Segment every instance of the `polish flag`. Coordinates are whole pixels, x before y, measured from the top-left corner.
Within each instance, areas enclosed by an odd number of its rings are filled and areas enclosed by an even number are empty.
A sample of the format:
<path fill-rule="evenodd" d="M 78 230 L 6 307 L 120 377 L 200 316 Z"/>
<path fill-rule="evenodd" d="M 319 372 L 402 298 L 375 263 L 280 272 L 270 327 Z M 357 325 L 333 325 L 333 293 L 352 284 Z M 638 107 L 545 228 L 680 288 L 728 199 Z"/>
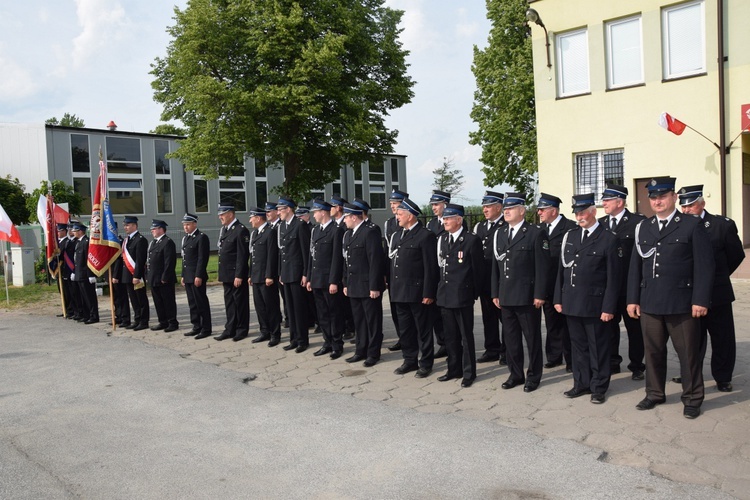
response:
<path fill-rule="evenodd" d="M 0 204 L 0 240 L 8 241 L 22 246 L 23 244 L 21 237 L 17 229 Z"/>
<path fill-rule="evenodd" d="M 659 121 L 659 125 L 665 129 L 668 130 L 676 135 L 681 135 L 684 131 L 687 125 L 665 112 L 661 114 Z"/>

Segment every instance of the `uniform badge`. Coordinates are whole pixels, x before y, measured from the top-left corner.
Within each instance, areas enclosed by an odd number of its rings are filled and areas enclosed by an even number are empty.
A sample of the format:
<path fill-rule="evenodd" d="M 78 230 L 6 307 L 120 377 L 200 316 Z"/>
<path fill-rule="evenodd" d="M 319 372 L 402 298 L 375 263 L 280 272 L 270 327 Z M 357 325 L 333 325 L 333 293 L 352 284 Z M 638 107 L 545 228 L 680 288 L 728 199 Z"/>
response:
<path fill-rule="evenodd" d="M 622 247 L 618 247 L 617 251 L 618 257 L 622 258 L 623 256 L 623 251 Z"/>
<path fill-rule="evenodd" d="M 704 224 L 705 227 L 708 228 L 710 227 L 710 222 L 708 221 L 707 220 Z"/>
<path fill-rule="evenodd" d="M 250 238 L 248 237 L 250 236 L 245 236 L 244 238 L 244 242 L 247 243 L 249 243 Z"/>
<path fill-rule="evenodd" d="M 458 254 L 458 261 L 459 263 L 463 263 L 463 251 L 459 251 Z"/>
<path fill-rule="evenodd" d="M 657 183 L 658 182 L 654 179 L 652 179 L 650 183 L 653 186 L 655 186 Z"/>
<path fill-rule="evenodd" d="M 545 239 L 546 240 L 543 240 L 542 248 L 545 250 L 549 250 L 550 246 L 549 245 L 549 241 Z"/>
<path fill-rule="evenodd" d="M 675 222 L 679 222 L 680 221 L 680 217 L 678 215 L 674 217 Z"/>

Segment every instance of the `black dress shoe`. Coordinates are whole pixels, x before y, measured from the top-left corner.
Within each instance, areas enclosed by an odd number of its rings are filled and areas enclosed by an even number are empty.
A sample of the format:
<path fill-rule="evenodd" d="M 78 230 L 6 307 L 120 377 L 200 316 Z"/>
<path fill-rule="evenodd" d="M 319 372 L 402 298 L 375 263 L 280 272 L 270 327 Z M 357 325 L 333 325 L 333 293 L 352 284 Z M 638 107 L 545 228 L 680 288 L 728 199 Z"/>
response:
<path fill-rule="evenodd" d="M 81 318 L 77 318 L 76 321 L 78 322 L 85 323 L 83 322 L 88 321 L 89 318 L 79 317 Z"/>
<path fill-rule="evenodd" d="M 131 323 L 121 323 L 117 325 L 121 328 L 128 329 L 126 328 L 130 327 Z"/>
<path fill-rule="evenodd" d="M 493 355 L 485 352 L 482 356 L 477 359 L 478 364 L 479 363 L 494 362 L 499 360 L 499 355 Z"/>
<path fill-rule="evenodd" d="M 268 343 L 268 347 L 273 347 L 277 346 L 280 342 L 280 338 L 276 337 L 272 337 L 269 341 Z"/>
<path fill-rule="evenodd" d="M 283 350 L 288 351 L 296 349 L 298 347 L 298 343 L 296 342 L 290 342 L 289 344 L 283 347 Z"/>
<path fill-rule="evenodd" d="M 432 372 L 432 368 L 427 368 L 419 367 L 415 374 L 416 379 L 417 378 L 425 378 L 431 374 Z"/>
<path fill-rule="evenodd" d="M 507 366 L 507 358 L 505 354 L 501 354 L 499 358 L 499 365 L 502 366 Z"/>
<path fill-rule="evenodd" d="M 158 324 L 150 328 L 153 331 L 158 331 L 166 329 L 168 325 Z"/>
<path fill-rule="evenodd" d="M 396 342 L 396 343 L 389 347 L 388 346 L 388 350 L 392 352 L 396 352 L 401 350 L 401 346 L 400 342 Z"/>
<path fill-rule="evenodd" d="M 295 353 L 300 353 L 304 352 L 308 349 L 309 345 L 307 344 L 301 344 L 297 346 L 295 350 Z"/>
<path fill-rule="evenodd" d="M 345 340 L 350 340 L 354 338 L 354 332 L 347 332 L 343 334 L 342 339 Z"/>
<path fill-rule="evenodd" d="M 524 392 L 528 393 L 533 392 L 539 387 L 539 383 L 537 382 L 527 382 L 524 386 Z"/>
<path fill-rule="evenodd" d="M 232 339 L 235 343 L 236 342 L 246 339 L 248 335 L 245 333 L 241 334 L 239 334 L 235 335 Z"/>
<path fill-rule="evenodd" d="M 84 324 L 88 325 L 98 323 L 99 321 L 99 319 L 97 318 L 90 318 L 90 319 L 85 321 Z"/>
<path fill-rule="evenodd" d="M 449 381 L 450 380 L 460 378 L 460 375 L 456 375 L 446 374 L 437 378 L 438 381 L 441 382 Z"/>
<path fill-rule="evenodd" d="M 338 351 L 334 350 L 336 351 L 332 351 L 330 355 L 330 358 L 335 360 L 341 357 L 343 353 L 343 351 Z"/>
<path fill-rule="evenodd" d="M 560 366 L 563 364 L 562 361 L 557 361 L 559 362 L 548 362 L 544 364 L 544 368 L 550 369 L 555 367 Z"/>
<path fill-rule="evenodd" d="M 502 383 L 501 388 L 504 389 L 510 389 L 515 387 L 525 382 L 523 381 L 517 381 L 510 378 L 505 381 L 507 382 Z"/>
<path fill-rule="evenodd" d="M 681 383 L 682 381 L 681 376 L 675 376 L 671 378 L 671 381 L 675 383 Z"/>
<path fill-rule="evenodd" d="M 694 419 L 701 415 L 701 411 L 700 407 L 690 406 L 685 406 L 683 410 L 683 415 L 684 417 L 690 419 Z"/>
<path fill-rule="evenodd" d="M 733 388 L 731 382 L 717 382 L 717 390 L 721 392 L 732 392 Z"/>
<path fill-rule="evenodd" d="M 192 330 L 190 331 L 183 334 L 183 335 L 187 337 L 191 336 L 195 336 L 199 334 L 200 334 L 201 331 L 199 330 Z"/>
<path fill-rule="evenodd" d="M 134 331 L 138 331 L 145 330 L 149 328 L 148 324 L 138 324 L 140 325 L 136 325 L 132 330 Z"/>
<path fill-rule="evenodd" d="M 395 369 L 393 373 L 399 375 L 403 375 L 410 372 L 415 371 L 418 369 L 418 365 L 410 365 L 405 363 Z"/>
<path fill-rule="evenodd" d="M 577 398 L 584 395 L 588 394 L 592 394 L 591 393 L 590 389 L 586 388 L 574 388 L 572 389 L 564 392 L 564 396 L 568 398 Z"/>
<path fill-rule="evenodd" d="M 321 356 L 332 352 L 332 349 L 329 347 L 322 347 L 314 353 L 314 356 Z"/>
<path fill-rule="evenodd" d="M 270 336 L 260 334 L 262 335 L 260 335 L 252 340 L 251 343 L 258 343 L 270 340 Z"/>
<path fill-rule="evenodd" d="M 445 346 L 440 346 L 436 353 L 435 351 L 434 358 L 437 359 L 447 357 L 447 350 Z"/>
<path fill-rule="evenodd" d="M 373 358 L 367 358 L 363 364 L 364 367 L 372 367 L 376 364 L 378 363 L 379 359 Z"/>
<path fill-rule="evenodd" d="M 570 365 L 566 365 L 566 373 L 572 373 L 572 366 Z"/>
<path fill-rule="evenodd" d="M 643 371 L 638 370 L 634 370 L 632 373 L 631 379 L 635 381 L 637 381 L 644 380 L 645 376 Z"/>
<path fill-rule="evenodd" d="M 216 337 L 215 336 L 215 340 L 220 341 L 226 340 L 234 337 L 235 336 L 228 332 L 223 332 L 222 334 Z"/>
<path fill-rule="evenodd" d="M 177 325 L 168 325 L 164 330 L 165 333 L 168 333 L 179 330 L 179 326 Z"/>
<path fill-rule="evenodd" d="M 665 399 L 657 400 L 653 400 L 646 397 L 637 404 L 636 407 L 639 410 L 649 410 L 654 409 L 657 405 L 662 404 L 667 400 Z"/>
<path fill-rule="evenodd" d="M 357 354 L 354 354 L 354 355 L 346 359 L 346 362 L 349 363 L 353 363 L 361 361 L 365 359 L 365 357 Z"/>
<path fill-rule="evenodd" d="M 130 325 L 125 326 L 125 329 L 132 330 L 134 330 L 138 325 L 134 323 L 132 324 L 128 324 Z"/>
<path fill-rule="evenodd" d="M 473 384 L 474 380 L 475 379 L 468 379 L 464 378 L 461 383 L 461 387 L 466 388 L 470 387 Z"/>
<path fill-rule="evenodd" d="M 602 393 L 596 393 L 592 394 L 590 399 L 592 404 L 603 404 L 605 401 L 605 395 Z"/>
<path fill-rule="evenodd" d="M 213 334 L 210 332 L 201 332 L 195 336 L 195 339 L 198 340 L 210 337 Z"/>

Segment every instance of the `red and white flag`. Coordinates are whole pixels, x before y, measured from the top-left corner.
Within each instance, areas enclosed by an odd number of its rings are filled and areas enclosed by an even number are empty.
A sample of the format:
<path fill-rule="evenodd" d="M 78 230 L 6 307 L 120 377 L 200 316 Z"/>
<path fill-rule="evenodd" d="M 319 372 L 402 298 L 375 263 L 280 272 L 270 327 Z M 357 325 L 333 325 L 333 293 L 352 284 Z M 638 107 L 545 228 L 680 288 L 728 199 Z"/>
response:
<path fill-rule="evenodd" d="M 17 229 L 1 205 L 0 206 L 0 240 L 7 241 L 19 245 L 23 245 L 22 239 Z"/>
<path fill-rule="evenodd" d="M 673 117 L 669 114 L 665 112 L 661 114 L 659 121 L 659 125 L 669 131 L 677 135 L 681 135 L 684 131 L 686 127 L 686 124 Z"/>

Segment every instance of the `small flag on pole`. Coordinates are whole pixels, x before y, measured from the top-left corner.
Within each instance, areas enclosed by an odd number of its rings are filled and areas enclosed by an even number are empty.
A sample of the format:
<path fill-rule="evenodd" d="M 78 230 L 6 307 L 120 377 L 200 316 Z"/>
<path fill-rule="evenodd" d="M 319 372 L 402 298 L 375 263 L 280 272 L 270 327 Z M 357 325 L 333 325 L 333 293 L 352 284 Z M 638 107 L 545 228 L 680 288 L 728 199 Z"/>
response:
<path fill-rule="evenodd" d="M 23 242 L 21 237 L 17 229 L 1 205 L 0 206 L 0 240 L 7 241 L 22 246 Z"/>
<path fill-rule="evenodd" d="M 669 114 L 665 112 L 661 114 L 659 121 L 659 125 L 669 131 L 677 135 L 681 135 L 684 131 L 686 127 L 686 124 L 673 117 Z"/>
<path fill-rule="evenodd" d="M 88 260 L 88 267 L 96 276 L 101 276 L 121 254 L 121 249 L 113 215 L 108 199 L 107 165 L 103 160 L 100 149 L 100 173 L 94 198 L 90 226 L 90 234 Z"/>

